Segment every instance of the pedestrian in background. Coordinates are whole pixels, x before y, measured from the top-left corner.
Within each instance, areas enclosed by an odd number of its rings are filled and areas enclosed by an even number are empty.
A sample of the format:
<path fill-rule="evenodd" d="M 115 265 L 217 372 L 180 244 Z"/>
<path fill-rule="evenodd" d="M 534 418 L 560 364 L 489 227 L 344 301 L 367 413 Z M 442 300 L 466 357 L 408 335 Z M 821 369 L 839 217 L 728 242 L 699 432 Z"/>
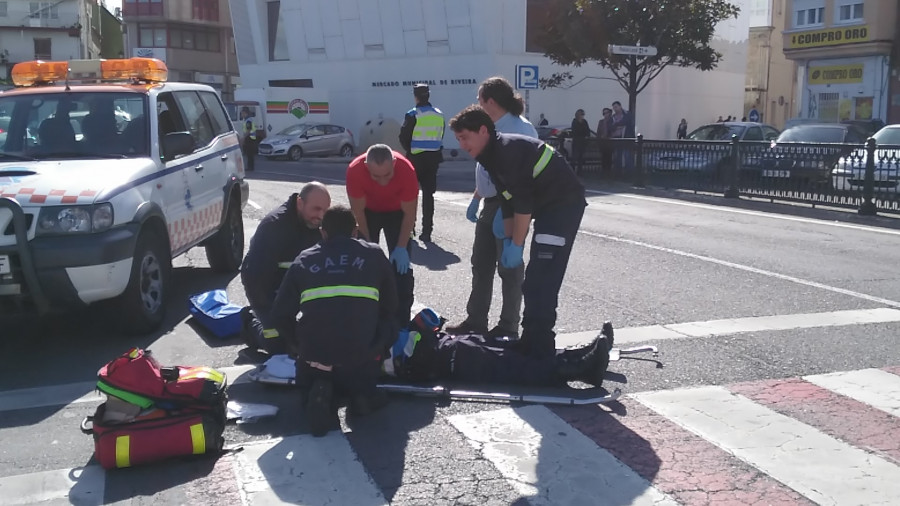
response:
<path fill-rule="evenodd" d="M 590 132 L 589 124 L 585 118 L 585 111 L 582 109 L 578 109 L 571 124 L 572 148 L 572 153 L 571 157 L 573 168 L 576 174 L 580 173 L 584 160 L 584 155 Z"/>
<path fill-rule="evenodd" d="M 677 139 L 686 139 L 687 135 L 687 131 L 688 127 L 686 119 L 682 118 L 678 126 L 677 131 Z"/>
<path fill-rule="evenodd" d="M 598 122 L 596 133 L 597 137 L 601 156 L 601 169 L 603 174 L 609 174 L 612 169 L 612 162 L 613 152 L 611 144 L 609 140 L 611 136 L 613 123 L 612 116 L 612 110 L 609 108 L 603 108 L 602 113 L 602 117 Z"/>
<path fill-rule="evenodd" d="M 413 90 L 416 106 L 407 112 L 399 136 L 399 140 L 409 159 L 415 168 L 417 179 L 422 192 L 422 231 L 419 237 L 423 242 L 430 242 L 433 230 L 434 198 L 438 168 L 443 159 L 442 150 L 445 120 L 442 112 L 430 104 L 430 92 L 427 84 L 415 84 Z"/>

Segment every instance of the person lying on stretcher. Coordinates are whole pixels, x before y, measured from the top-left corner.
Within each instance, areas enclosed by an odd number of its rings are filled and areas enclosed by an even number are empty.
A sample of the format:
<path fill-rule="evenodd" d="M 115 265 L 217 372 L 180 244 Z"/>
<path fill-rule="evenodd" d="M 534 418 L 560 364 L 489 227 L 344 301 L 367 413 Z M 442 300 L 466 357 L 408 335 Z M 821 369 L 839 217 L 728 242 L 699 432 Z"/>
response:
<path fill-rule="evenodd" d="M 554 357 L 534 357 L 517 351 L 514 343 L 500 343 L 480 335 L 449 335 L 439 331 L 442 321 L 431 309 L 423 309 L 413 320 L 408 328 L 400 332 L 381 368 L 385 375 L 406 382 L 427 382 L 447 379 L 467 383 L 492 383 L 534 386 L 554 386 L 570 381 L 582 381 L 600 388 L 609 362 L 609 351 L 612 346 L 613 328 L 609 321 L 604 324 L 602 332 L 588 345 L 576 349 L 557 350 Z"/>

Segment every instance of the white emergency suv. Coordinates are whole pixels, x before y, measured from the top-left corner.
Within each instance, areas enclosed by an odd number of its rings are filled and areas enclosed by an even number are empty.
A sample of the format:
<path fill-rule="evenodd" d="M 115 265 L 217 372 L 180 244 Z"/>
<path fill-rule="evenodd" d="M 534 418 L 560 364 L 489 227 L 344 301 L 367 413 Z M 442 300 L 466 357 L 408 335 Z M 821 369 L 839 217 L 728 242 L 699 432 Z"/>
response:
<path fill-rule="evenodd" d="M 205 246 L 210 266 L 217 271 L 237 271 L 240 265 L 244 246 L 242 212 L 249 195 L 238 137 L 216 92 L 206 85 L 166 82 L 168 70 L 161 60 L 140 58 L 114 60 L 35 61 L 16 64 L 11 73 L 16 88 L 0 93 L 0 228 L 0 315 L 38 313 L 75 308 L 114 298 L 116 309 L 129 331 L 139 334 L 153 330 L 162 322 L 171 291 L 170 278 L 172 259 L 195 246 Z"/>

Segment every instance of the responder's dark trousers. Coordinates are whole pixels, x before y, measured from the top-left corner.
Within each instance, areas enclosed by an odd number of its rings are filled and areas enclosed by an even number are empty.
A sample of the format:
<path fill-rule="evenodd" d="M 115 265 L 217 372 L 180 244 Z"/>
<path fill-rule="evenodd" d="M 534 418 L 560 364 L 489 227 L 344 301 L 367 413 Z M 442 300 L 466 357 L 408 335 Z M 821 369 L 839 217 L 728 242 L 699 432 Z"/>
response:
<path fill-rule="evenodd" d="M 243 149 L 243 153 L 245 157 L 246 162 L 245 169 L 247 171 L 255 171 L 255 158 L 258 152 L 258 141 L 251 139 L 247 138 L 244 142 Z"/>
<path fill-rule="evenodd" d="M 525 352 L 534 356 L 552 356 L 555 349 L 555 333 L 553 329 L 557 318 L 558 297 L 565 274 L 572 247 L 583 216 L 586 203 L 582 200 L 541 211 L 534 221 L 529 261 L 527 265 L 523 284 L 524 306 L 521 343 Z"/>
<path fill-rule="evenodd" d="M 296 382 L 301 391 L 301 396 L 305 395 L 315 379 L 327 379 L 333 382 L 335 394 L 348 397 L 372 395 L 377 388 L 377 383 L 381 373 L 381 362 L 375 360 L 362 364 L 351 366 L 336 366 L 330 371 L 324 371 L 311 367 L 302 358 L 296 360 Z"/>
<path fill-rule="evenodd" d="M 551 385 L 560 381 L 557 373 L 555 353 L 540 357 L 530 356 L 513 349 L 487 346 L 480 336 L 469 336 L 463 335 L 453 336 L 447 335 L 441 339 L 438 345 L 438 359 L 437 370 L 442 372 L 441 376 L 459 381 L 530 385 Z"/>
<path fill-rule="evenodd" d="M 492 197 L 483 200 L 483 206 L 475 227 L 475 235 L 471 260 L 472 268 L 472 288 L 467 305 L 467 322 L 473 326 L 488 328 L 488 317 L 492 301 L 494 273 L 498 273 L 501 279 L 502 293 L 502 307 L 500 315 L 499 326 L 504 330 L 518 334 L 522 302 L 522 285 L 524 277 L 524 265 L 511 269 L 505 268 L 498 262 L 502 253 L 502 241 L 495 237 L 493 231 L 493 220 L 500 206 L 499 197 Z"/>
<path fill-rule="evenodd" d="M 425 152 L 411 156 L 411 161 L 414 165 L 422 196 L 422 234 L 429 237 L 433 231 L 434 200 L 437 184 L 437 174 L 439 166 L 441 160 L 439 152 Z"/>
<path fill-rule="evenodd" d="M 270 308 L 256 308 L 251 305 L 253 312 L 252 318 L 245 322 L 243 332 L 245 332 L 248 346 L 254 347 L 263 350 L 272 355 L 287 353 L 287 346 L 284 338 L 279 336 L 277 332 L 272 325 L 270 315 Z"/>
<path fill-rule="evenodd" d="M 388 256 L 394 250 L 398 243 L 403 217 L 403 211 L 376 212 L 366 209 L 365 213 L 368 226 L 369 240 L 379 244 L 381 232 L 383 231 L 388 249 Z M 414 295 L 414 280 L 412 264 L 406 274 L 400 274 L 394 269 L 399 303 L 397 317 L 397 321 L 399 328 L 405 327 L 411 319 L 411 311 Z M 406 252 L 411 253 L 411 242 L 407 242 Z"/>

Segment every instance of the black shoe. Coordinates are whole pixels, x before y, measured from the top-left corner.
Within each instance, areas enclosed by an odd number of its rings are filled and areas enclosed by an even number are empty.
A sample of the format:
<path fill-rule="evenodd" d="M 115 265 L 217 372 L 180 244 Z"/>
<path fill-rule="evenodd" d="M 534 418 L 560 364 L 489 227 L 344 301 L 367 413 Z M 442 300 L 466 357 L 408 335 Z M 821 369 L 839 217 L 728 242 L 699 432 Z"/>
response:
<path fill-rule="evenodd" d="M 356 417 L 366 416 L 386 406 L 389 402 L 387 394 L 381 390 L 376 390 L 370 394 L 363 394 L 352 397 L 348 409 L 350 415 Z"/>
<path fill-rule="evenodd" d="M 519 341 L 519 336 L 518 332 L 504 329 L 498 325 L 494 327 L 494 328 L 487 332 L 486 337 L 492 340 L 508 342 L 513 341 Z"/>
<path fill-rule="evenodd" d="M 610 350 L 614 347 L 614 331 L 613 326 L 610 321 L 605 321 L 602 327 L 601 335 L 605 337 L 607 341 L 608 346 Z"/>
<path fill-rule="evenodd" d="M 419 235 L 419 239 L 423 242 L 432 242 L 431 235 L 430 231 L 429 233 L 423 232 L 423 233 Z"/>
<path fill-rule="evenodd" d="M 483 336 L 487 334 L 487 330 L 486 326 L 480 326 L 474 325 L 465 320 L 457 325 L 450 325 L 445 328 L 445 333 L 453 335 L 462 335 L 471 334 Z"/>
<path fill-rule="evenodd" d="M 580 378 L 587 383 L 591 384 L 598 388 L 602 386 L 603 380 L 609 364 L 609 351 L 611 347 L 603 335 L 598 340 L 596 352 L 592 369 L 584 377 Z"/>
<path fill-rule="evenodd" d="M 257 350 L 258 346 L 255 342 L 253 334 L 252 322 L 255 316 L 250 306 L 242 307 L 241 313 L 240 311 L 241 327 L 240 336 L 245 345 L 252 350 Z"/>
<path fill-rule="evenodd" d="M 332 422 L 336 413 L 333 406 L 333 385 L 330 380 L 321 378 L 314 381 L 309 391 L 306 406 L 306 414 L 311 434 L 316 437 L 324 437 L 333 426 Z"/>
<path fill-rule="evenodd" d="M 600 387 L 609 363 L 609 350 L 606 338 L 600 335 L 586 347 L 563 351 L 557 358 L 557 373 L 562 379 L 581 381 Z"/>

